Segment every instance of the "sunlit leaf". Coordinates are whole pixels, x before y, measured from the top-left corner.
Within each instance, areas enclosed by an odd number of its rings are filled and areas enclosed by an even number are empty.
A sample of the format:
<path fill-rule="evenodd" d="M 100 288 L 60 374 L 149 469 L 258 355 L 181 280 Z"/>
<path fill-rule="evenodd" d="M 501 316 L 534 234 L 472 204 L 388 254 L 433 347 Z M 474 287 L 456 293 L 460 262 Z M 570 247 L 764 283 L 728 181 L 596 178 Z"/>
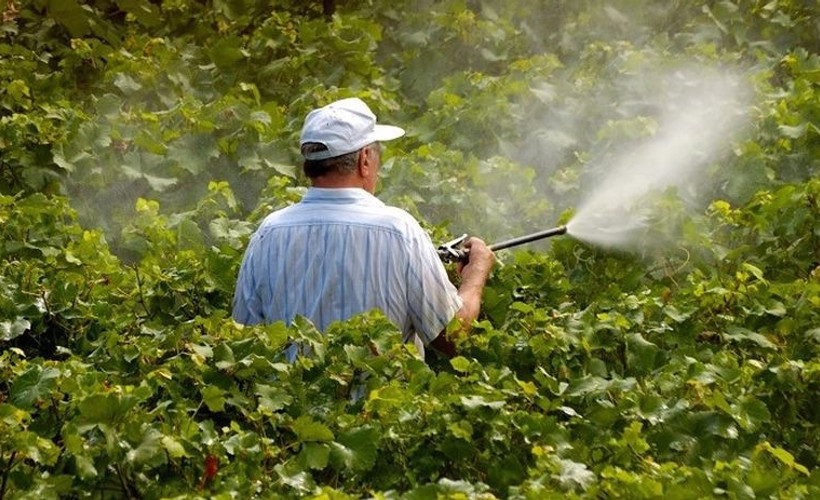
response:
<path fill-rule="evenodd" d="M 0 341 L 9 341 L 23 334 L 31 327 L 31 323 L 27 319 L 19 317 L 12 321 L 8 320 L 0 321 Z"/>
<path fill-rule="evenodd" d="M 332 441 L 334 438 L 332 431 L 325 425 L 315 420 L 308 416 L 301 416 L 293 423 L 292 428 L 296 434 L 299 441 Z"/>

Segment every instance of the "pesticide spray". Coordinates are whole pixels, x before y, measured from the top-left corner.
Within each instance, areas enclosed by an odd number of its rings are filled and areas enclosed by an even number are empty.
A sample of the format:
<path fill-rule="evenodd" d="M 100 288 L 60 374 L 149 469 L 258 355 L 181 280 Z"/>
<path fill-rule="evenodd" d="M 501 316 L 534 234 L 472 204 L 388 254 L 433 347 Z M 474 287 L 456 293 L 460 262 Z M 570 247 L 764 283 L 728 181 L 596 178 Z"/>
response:
<path fill-rule="evenodd" d="M 576 239 L 599 246 L 629 250 L 657 245 L 643 237 L 657 207 L 645 202 L 648 196 L 674 189 L 689 206 L 696 206 L 700 201 L 705 169 L 728 149 L 728 145 L 744 131 L 747 118 L 744 113 L 749 94 L 740 77 L 732 73 L 700 68 L 679 69 L 667 77 L 671 95 L 658 106 L 658 133 L 609 162 L 610 167 L 598 179 L 568 224 L 490 245 L 490 249 L 495 251 L 550 237 L 566 234 Z M 464 235 L 439 247 L 439 256 L 446 261 L 464 261 L 469 258 L 458 246 L 466 239 Z"/>
<path fill-rule="evenodd" d="M 568 225 L 568 235 L 593 244 L 629 250 L 657 243 L 640 239 L 656 209 L 650 204 L 643 204 L 647 196 L 673 189 L 690 208 L 701 203 L 707 167 L 728 151 L 729 144 L 743 133 L 746 120 L 744 112 L 749 93 L 735 74 L 700 70 L 679 71 L 675 76 L 678 87 L 675 97 L 664 105 L 658 119 L 658 133 L 635 149 L 616 159 L 609 170 L 581 204 Z"/>

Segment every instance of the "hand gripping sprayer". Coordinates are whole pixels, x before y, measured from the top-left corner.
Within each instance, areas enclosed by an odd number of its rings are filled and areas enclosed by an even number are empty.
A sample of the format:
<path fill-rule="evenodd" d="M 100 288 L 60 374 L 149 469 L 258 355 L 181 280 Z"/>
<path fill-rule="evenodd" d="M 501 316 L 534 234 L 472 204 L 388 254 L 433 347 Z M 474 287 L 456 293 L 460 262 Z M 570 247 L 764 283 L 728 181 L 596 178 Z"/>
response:
<path fill-rule="evenodd" d="M 550 229 L 534 233 L 489 245 L 490 250 L 495 251 L 512 247 L 553 236 L 562 235 L 567 232 L 567 228 L 564 224 Z M 468 263 L 470 253 L 458 247 L 467 239 L 468 235 L 465 234 L 453 240 L 439 246 L 437 250 L 440 258 L 445 262 L 457 262 Z"/>

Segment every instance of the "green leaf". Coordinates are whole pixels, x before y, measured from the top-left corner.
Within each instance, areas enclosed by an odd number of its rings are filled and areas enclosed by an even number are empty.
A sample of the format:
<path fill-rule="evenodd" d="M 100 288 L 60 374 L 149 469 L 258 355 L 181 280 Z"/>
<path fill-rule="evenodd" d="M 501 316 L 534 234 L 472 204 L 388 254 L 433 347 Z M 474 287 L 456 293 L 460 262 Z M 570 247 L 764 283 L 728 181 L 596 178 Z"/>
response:
<path fill-rule="evenodd" d="M 557 459 L 558 473 L 553 477 L 564 487 L 570 489 L 579 488 L 583 490 L 587 489 L 595 480 L 595 474 L 589 470 L 585 464 L 566 459 Z"/>
<path fill-rule="evenodd" d="M 505 405 L 505 401 L 489 401 L 480 395 L 472 395 L 468 396 L 462 396 L 460 399 L 462 405 L 468 409 L 475 409 L 481 407 L 487 407 L 495 409 L 500 409 Z"/>
<path fill-rule="evenodd" d="M 31 327 L 31 323 L 26 318 L 19 317 L 13 320 L 0 321 L 0 341 L 9 341 L 23 334 Z"/>
<path fill-rule="evenodd" d="M 282 410 L 292 403 L 293 398 L 286 388 L 279 386 L 273 386 L 261 384 L 256 384 L 255 389 L 255 393 L 259 399 L 258 408 L 264 413 L 268 414 Z"/>
<path fill-rule="evenodd" d="M 167 459 L 164 447 L 162 441 L 163 436 L 157 429 L 149 428 L 144 434 L 141 441 L 137 447 L 129 451 L 126 457 L 129 463 L 135 466 L 142 466 L 155 467 L 166 463 Z"/>
<path fill-rule="evenodd" d="M 159 9 L 147 0 L 116 0 L 117 5 L 123 10 L 127 12 L 135 18 L 141 24 L 149 28 L 160 25 L 162 22 Z"/>
<path fill-rule="evenodd" d="M 68 29 L 72 37 L 78 38 L 88 33 L 90 27 L 88 12 L 75 0 L 47 0 L 48 9 L 51 18 L 57 21 Z"/>
<path fill-rule="evenodd" d="M 176 177 L 167 177 L 156 175 L 155 171 L 161 169 L 160 164 L 163 157 L 157 154 L 147 153 L 135 153 L 129 152 L 123 159 L 124 163 L 120 167 L 127 178 L 132 179 L 144 179 L 153 190 L 161 192 L 177 184 L 178 180 Z"/>
<path fill-rule="evenodd" d="M 464 373 L 468 372 L 471 364 L 469 360 L 461 356 L 456 356 L 450 360 L 450 363 L 453 368 L 458 371 Z"/>
<path fill-rule="evenodd" d="M 244 238 L 253 231 L 248 222 L 229 219 L 222 217 L 211 221 L 209 227 L 210 232 L 213 237 L 219 240 L 223 240 L 229 244 L 241 244 Z"/>
<path fill-rule="evenodd" d="M 89 457 L 82 454 L 75 454 L 74 456 L 75 462 L 79 477 L 83 479 L 92 479 L 98 476 L 98 472 L 94 464 L 94 461 Z"/>
<path fill-rule="evenodd" d="M 260 170 L 263 166 L 263 161 L 256 150 L 250 149 L 245 149 L 239 151 L 239 158 L 236 163 L 244 170 Z"/>
<path fill-rule="evenodd" d="M 213 350 L 213 355 L 215 362 L 215 366 L 221 370 L 232 370 L 236 364 L 236 361 L 232 349 L 225 343 L 219 343 Z"/>
<path fill-rule="evenodd" d="M 23 101 L 24 98 L 30 97 L 30 89 L 23 80 L 15 80 L 9 83 L 8 83 L 5 90 L 14 100 L 19 101 Z"/>
<path fill-rule="evenodd" d="M 197 355 L 204 359 L 210 359 L 213 355 L 213 349 L 208 345 L 189 344 L 190 349 Z"/>
<path fill-rule="evenodd" d="M 143 87 L 133 77 L 125 73 L 118 73 L 114 79 L 114 85 L 124 93 L 122 94 L 128 95 L 138 91 Z"/>
<path fill-rule="evenodd" d="M 653 369 L 660 352 L 656 345 L 648 341 L 640 334 L 630 334 L 626 336 L 627 362 L 628 366 L 638 374 L 643 374 L 647 373 Z"/>
<path fill-rule="evenodd" d="M 60 370 L 56 368 L 44 368 L 39 365 L 33 365 L 28 369 L 16 378 L 12 384 L 10 392 L 10 400 L 12 404 L 24 409 L 30 409 L 38 400 L 47 398 L 56 385 L 56 380 L 60 374 Z"/>
<path fill-rule="evenodd" d="M 767 406 L 760 400 L 752 396 L 745 396 L 738 405 L 732 405 L 732 415 L 741 427 L 746 430 L 753 431 L 764 428 L 771 420 L 771 414 Z"/>
<path fill-rule="evenodd" d="M 201 133 L 199 134 L 187 134 L 169 144 L 167 156 L 176 163 L 184 170 L 192 174 L 198 174 L 204 172 L 212 171 L 213 160 L 219 158 L 220 154 L 216 141 L 211 134 Z"/>
<path fill-rule="evenodd" d="M 742 268 L 752 274 L 756 278 L 762 282 L 766 282 L 763 271 L 758 267 L 751 264 L 747 262 L 742 263 Z"/>
<path fill-rule="evenodd" d="M 520 458 L 513 453 L 503 457 L 488 471 L 488 481 L 490 485 L 500 490 L 505 490 L 510 487 L 520 484 L 522 480 L 526 477 L 526 470 L 522 463 Z"/>
<path fill-rule="evenodd" d="M 798 471 L 805 475 L 809 475 L 809 472 L 807 468 L 801 464 L 797 462 L 792 454 L 783 448 L 772 446 L 769 442 L 765 442 L 758 446 L 758 449 L 762 448 L 787 467 Z"/>
<path fill-rule="evenodd" d="M 747 341 L 767 349 L 776 349 L 777 346 L 760 333 L 754 332 L 745 328 L 733 325 L 728 327 L 726 331 L 723 334 L 724 338 L 734 341 Z"/>
<path fill-rule="evenodd" d="M 765 310 L 766 313 L 777 317 L 783 317 L 787 315 L 787 310 L 785 306 L 782 302 L 777 300 L 772 300 L 768 305 Z"/>
<path fill-rule="evenodd" d="M 270 168 L 271 168 L 277 173 L 281 175 L 293 178 L 297 177 L 296 176 L 296 168 L 294 165 L 271 161 L 263 159 L 263 163 Z"/>
<path fill-rule="evenodd" d="M 569 396 L 576 396 L 597 395 L 607 390 L 611 384 L 605 379 L 592 375 L 588 375 L 581 378 L 576 379 L 572 381 L 566 393 Z"/>
<path fill-rule="evenodd" d="M 454 436 L 469 442 L 473 435 L 473 428 L 468 420 L 459 420 L 461 421 L 450 423 L 447 427 L 448 431 Z"/>
<path fill-rule="evenodd" d="M 300 492 L 306 492 L 310 490 L 315 486 L 311 475 L 305 471 L 295 462 L 275 465 L 274 470 L 282 483 Z"/>
<path fill-rule="evenodd" d="M 178 179 L 174 178 L 161 177 L 149 174 L 143 174 L 143 178 L 147 181 L 151 188 L 156 191 L 164 191 L 169 188 L 177 184 Z"/>
<path fill-rule="evenodd" d="M 250 122 L 254 123 L 258 123 L 263 125 L 268 126 L 272 123 L 272 119 L 270 115 L 265 111 L 259 110 L 251 113 L 250 118 Z"/>
<path fill-rule="evenodd" d="M 811 340 L 818 344 L 820 344 L 820 327 L 816 328 L 813 328 L 805 332 L 805 334 L 804 334 L 806 338 Z"/>
<path fill-rule="evenodd" d="M 334 436 L 331 430 L 323 424 L 314 420 L 309 416 L 300 416 L 292 425 L 292 429 L 297 436 L 297 440 L 304 442 L 317 441 L 322 442 L 333 441 Z"/>
<path fill-rule="evenodd" d="M 211 412 L 223 412 L 226 401 L 223 390 L 213 384 L 201 389 L 200 393 L 204 402 Z"/>
<path fill-rule="evenodd" d="M 802 123 L 801 125 L 795 126 L 779 125 L 778 128 L 783 135 L 789 138 L 794 139 L 798 139 L 806 135 L 808 123 Z"/>
<path fill-rule="evenodd" d="M 331 451 L 330 447 L 326 443 L 306 442 L 303 446 L 299 456 L 306 468 L 323 470 L 328 464 Z"/>
<path fill-rule="evenodd" d="M 173 437 L 168 435 L 164 435 L 161 439 L 162 446 L 168 453 L 171 458 L 176 458 L 187 457 L 188 455 L 183 445 L 177 440 Z"/>
<path fill-rule="evenodd" d="M 217 66 L 222 67 L 229 67 L 245 58 L 246 54 L 242 48 L 242 42 L 240 38 L 235 36 L 224 36 L 217 39 L 209 51 L 209 55 Z"/>
<path fill-rule="evenodd" d="M 22 431 L 6 438 L 10 440 L 15 448 L 23 453 L 23 456 L 38 464 L 53 465 L 57 460 L 62 450 L 50 440 L 42 437 L 33 432 L 27 431 Z"/>
<path fill-rule="evenodd" d="M 204 240 L 202 232 L 197 224 L 188 218 L 184 218 L 177 226 L 177 241 L 180 249 L 198 250 L 203 248 Z"/>
<path fill-rule="evenodd" d="M 95 424 L 111 424 L 119 421 L 137 404 L 137 400 L 134 396 L 115 393 L 96 393 L 88 396 L 81 400 L 78 406 L 80 413 L 84 418 L 85 422 Z"/>
<path fill-rule="evenodd" d="M 380 436 L 376 430 L 370 427 L 362 427 L 342 433 L 335 442 L 331 443 L 331 459 L 337 468 L 345 468 L 357 471 L 366 471 L 371 469 L 375 464 L 377 457 L 378 445 Z"/>
<path fill-rule="evenodd" d="M 530 305 L 523 302 L 516 301 L 510 304 L 509 308 L 513 310 L 528 314 L 532 313 L 535 309 Z"/>
<path fill-rule="evenodd" d="M 100 96 L 94 104 L 94 107 L 97 115 L 105 117 L 109 119 L 114 119 L 122 113 L 122 107 L 123 105 L 122 98 L 114 94 L 111 93 Z"/>
<path fill-rule="evenodd" d="M 234 434 L 226 441 L 222 441 L 225 451 L 232 455 L 242 455 L 246 456 L 258 454 L 261 450 L 259 436 L 253 432 L 247 432 Z"/>
<path fill-rule="evenodd" d="M 664 314 L 677 323 L 681 323 L 692 317 L 693 311 L 682 312 L 672 305 L 666 305 L 663 310 Z"/>
<path fill-rule="evenodd" d="M 468 499 L 494 498 L 487 490 L 489 489 L 487 485 L 480 483 L 475 484 L 468 481 L 462 480 L 455 481 L 446 478 L 442 478 L 435 484 L 428 484 L 414 488 L 405 495 L 401 495 L 404 500 L 430 500 L 451 499 L 455 500 Z"/>

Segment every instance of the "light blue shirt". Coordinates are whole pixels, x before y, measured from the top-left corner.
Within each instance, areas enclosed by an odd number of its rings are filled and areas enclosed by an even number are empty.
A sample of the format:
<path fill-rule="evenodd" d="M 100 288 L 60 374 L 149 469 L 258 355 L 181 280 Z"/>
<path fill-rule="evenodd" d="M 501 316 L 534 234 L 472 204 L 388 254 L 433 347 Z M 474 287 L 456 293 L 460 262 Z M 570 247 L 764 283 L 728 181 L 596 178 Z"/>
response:
<path fill-rule="evenodd" d="M 291 323 L 297 315 L 310 319 L 322 332 L 334 321 L 347 319 L 362 312 L 379 309 L 402 330 L 404 342 L 413 342 L 423 356 L 424 346 L 436 338 L 463 305 L 455 287 L 449 280 L 430 238 L 413 217 L 403 210 L 388 206 L 364 190 L 357 188 L 309 188 L 301 202 L 269 214 L 251 239 L 241 265 L 233 303 L 233 319 L 242 324 L 271 323 L 280 320 Z M 287 353 L 292 360 L 296 353 L 295 347 Z"/>

